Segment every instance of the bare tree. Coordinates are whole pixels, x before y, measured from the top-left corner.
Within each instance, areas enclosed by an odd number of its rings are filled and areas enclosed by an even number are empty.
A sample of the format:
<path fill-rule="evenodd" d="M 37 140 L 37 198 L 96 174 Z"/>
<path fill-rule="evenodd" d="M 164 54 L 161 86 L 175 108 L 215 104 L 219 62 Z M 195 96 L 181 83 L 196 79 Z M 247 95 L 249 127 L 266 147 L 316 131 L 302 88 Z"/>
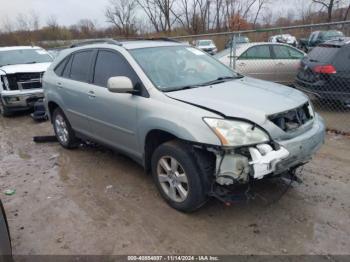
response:
<path fill-rule="evenodd" d="M 55 15 L 49 15 L 51 16 L 47 17 L 46 23 L 47 27 L 52 28 L 58 28 L 59 26 L 57 18 Z"/>
<path fill-rule="evenodd" d="M 40 18 L 38 14 L 39 13 L 35 13 L 37 12 L 33 10 L 30 12 L 31 22 L 31 26 L 32 30 L 36 30 L 35 31 L 39 30 L 40 26 Z"/>
<path fill-rule="evenodd" d="M 105 17 L 106 15 L 107 21 L 107 22 L 111 23 L 117 27 L 121 32 L 127 36 L 131 34 L 135 33 L 135 25 L 136 21 L 135 16 L 136 16 L 135 12 L 136 10 L 137 2 L 136 2 L 132 0 L 110 0 L 110 6 L 106 8 Z"/>
<path fill-rule="evenodd" d="M 254 23 L 253 21 L 254 27 L 255 27 L 259 16 L 264 8 L 269 4 L 270 4 L 270 0 L 258 0 L 258 5 L 254 20 Z"/>
<path fill-rule="evenodd" d="M 350 10 L 350 2 L 349 5 L 346 10 L 343 20 L 346 21 L 348 17 Z"/>
<path fill-rule="evenodd" d="M 322 8 L 326 8 L 328 16 L 327 21 L 330 22 L 332 21 L 332 16 L 334 7 L 338 4 L 338 5 L 343 1 L 341 0 L 312 0 L 313 3 L 317 4 L 322 6 Z"/>
<path fill-rule="evenodd" d="M 174 16 L 174 12 L 173 8 L 174 6 L 175 0 L 135 0 L 138 4 L 143 10 L 151 22 L 157 32 L 170 32 L 174 23 L 178 20 L 178 16 Z"/>
<path fill-rule="evenodd" d="M 13 24 L 14 24 L 12 20 L 7 16 L 6 15 L 3 19 L 2 25 L 3 27 L 4 32 L 9 33 L 13 32 L 14 30 Z"/>
<path fill-rule="evenodd" d="M 19 13 L 17 16 L 16 20 L 17 26 L 17 30 L 20 31 L 30 31 L 30 19 L 27 17 L 28 16 L 22 13 Z"/>
<path fill-rule="evenodd" d="M 96 29 L 95 23 L 92 20 L 88 19 L 82 19 L 77 23 L 77 27 L 79 31 L 83 38 L 84 37 L 93 37 L 95 33 Z"/>

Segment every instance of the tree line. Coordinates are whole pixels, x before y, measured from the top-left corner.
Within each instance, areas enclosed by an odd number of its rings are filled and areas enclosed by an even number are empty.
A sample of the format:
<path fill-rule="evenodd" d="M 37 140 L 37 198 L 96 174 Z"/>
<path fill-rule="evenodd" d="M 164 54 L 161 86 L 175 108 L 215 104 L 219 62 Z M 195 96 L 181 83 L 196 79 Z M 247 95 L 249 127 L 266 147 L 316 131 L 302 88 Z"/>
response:
<path fill-rule="evenodd" d="M 295 6 L 288 9 L 282 9 L 274 14 L 272 6 L 276 4 L 276 0 L 110 0 L 108 5 L 105 9 L 105 19 L 110 26 L 103 28 L 98 27 L 96 22 L 89 19 L 81 19 L 74 25 L 68 27 L 60 25 L 56 16 L 47 17 L 45 23 L 41 26 L 41 18 L 35 11 L 28 14 L 18 14 L 15 19 L 4 18 L 1 25 L 0 19 L 0 45 L 29 44 L 47 40 L 62 40 L 113 37 L 130 37 L 150 35 L 161 36 L 195 34 L 236 30 L 255 29 L 277 26 L 283 26 L 346 20 L 350 17 L 350 0 L 295 0 Z"/>

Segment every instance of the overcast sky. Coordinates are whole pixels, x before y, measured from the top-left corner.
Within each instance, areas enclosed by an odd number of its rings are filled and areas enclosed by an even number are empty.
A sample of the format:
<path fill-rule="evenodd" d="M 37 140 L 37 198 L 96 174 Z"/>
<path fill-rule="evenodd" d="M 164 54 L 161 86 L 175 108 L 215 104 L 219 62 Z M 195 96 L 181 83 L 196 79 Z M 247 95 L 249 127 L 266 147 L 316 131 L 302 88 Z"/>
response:
<path fill-rule="evenodd" d="M 0 0 L 1 4 L 0 15 L 0 28 L 1 28 L 6 17 L 12 20 L 15 20 L 19 13 L 27 14 L 34 10 L 40 17 L 40 24 L 41 26 L 46 24 L 47 17 L 54 15 L 58 20 L 59 24 L 66 25 L 68 26 L 76 23 L 81 19 L 88 18 L 96 22 L 97 22 L 98 27 L 105 27 L 106 25 L 104 14 L 105 9 L 108 4 L 109 0 Z M 290 7 L 293 7 L 293 2 L 299 0 L 272 0 L 273 3 L 270 7 L 276 12 L 282 12 Z"/>
<path fill-rule="evenodd" d="M 0 25 L 1 25 L 5 17 L 16 18 L 19 13 L 28 13 L 34 10 L 40 17 L 40 24 L 42 25 L 46 23 L 47 17 L 53 15 L 57 17 L 59 24 L 68 25 L 74 24 L 81 19 L 88 18 L 92 20 L 96 20 L 100 26 L 105 26 L 104 10 L 108 4 L 108 0 L 0 0 L 1 4 L 0 13 Z"/>

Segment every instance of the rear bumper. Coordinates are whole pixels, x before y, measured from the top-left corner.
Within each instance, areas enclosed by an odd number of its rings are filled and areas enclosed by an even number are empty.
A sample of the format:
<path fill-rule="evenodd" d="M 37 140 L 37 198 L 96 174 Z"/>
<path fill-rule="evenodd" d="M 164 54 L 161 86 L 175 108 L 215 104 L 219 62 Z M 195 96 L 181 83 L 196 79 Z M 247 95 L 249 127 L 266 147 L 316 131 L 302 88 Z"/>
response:
<path fill-rule="evenodd" d="M 12 112 L 25 110 L 32 109 L 34 105 L 35 102 L 44 97 L 42 89 L 35 89 L 31 90 L 27 90 L 25 91 L 20 90 L 16 91 L 2 91 L 1 94 L 1 98 L 3 105 L 6 109 L 7 111 Z"/>

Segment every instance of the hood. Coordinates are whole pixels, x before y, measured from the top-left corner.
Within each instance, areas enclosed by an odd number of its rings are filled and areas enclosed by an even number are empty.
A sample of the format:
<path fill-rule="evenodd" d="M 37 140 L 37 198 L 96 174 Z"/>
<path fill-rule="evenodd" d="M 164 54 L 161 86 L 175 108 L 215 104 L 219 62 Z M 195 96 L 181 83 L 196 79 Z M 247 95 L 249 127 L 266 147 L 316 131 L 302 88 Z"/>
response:
<path fill-rule="evenodd" d="M 296 108 L 307 102 L 308 98 L 301 92 L 291 88 L 270 82 L 245 77 L 245 78 L 235 80 L 211 86 L 202 87 L 166 93 L 168 97 L 205 108 L 213 111 L 218 112 L 227 117 L 241 118 L 249 120 L 257 124 L 262 125 L 266 121 L 267 116 L 286 111 Z"/>
<path fill-rule="evenodd" d="M 27 73 L 32 73 L 45 72 L 50 65 L 52 63 L 38 63 L 36 64 L 24 64 L 12 65 L 4 66 L 0 67 L 0 74 L 2 70 L 5 74 Z"/>

